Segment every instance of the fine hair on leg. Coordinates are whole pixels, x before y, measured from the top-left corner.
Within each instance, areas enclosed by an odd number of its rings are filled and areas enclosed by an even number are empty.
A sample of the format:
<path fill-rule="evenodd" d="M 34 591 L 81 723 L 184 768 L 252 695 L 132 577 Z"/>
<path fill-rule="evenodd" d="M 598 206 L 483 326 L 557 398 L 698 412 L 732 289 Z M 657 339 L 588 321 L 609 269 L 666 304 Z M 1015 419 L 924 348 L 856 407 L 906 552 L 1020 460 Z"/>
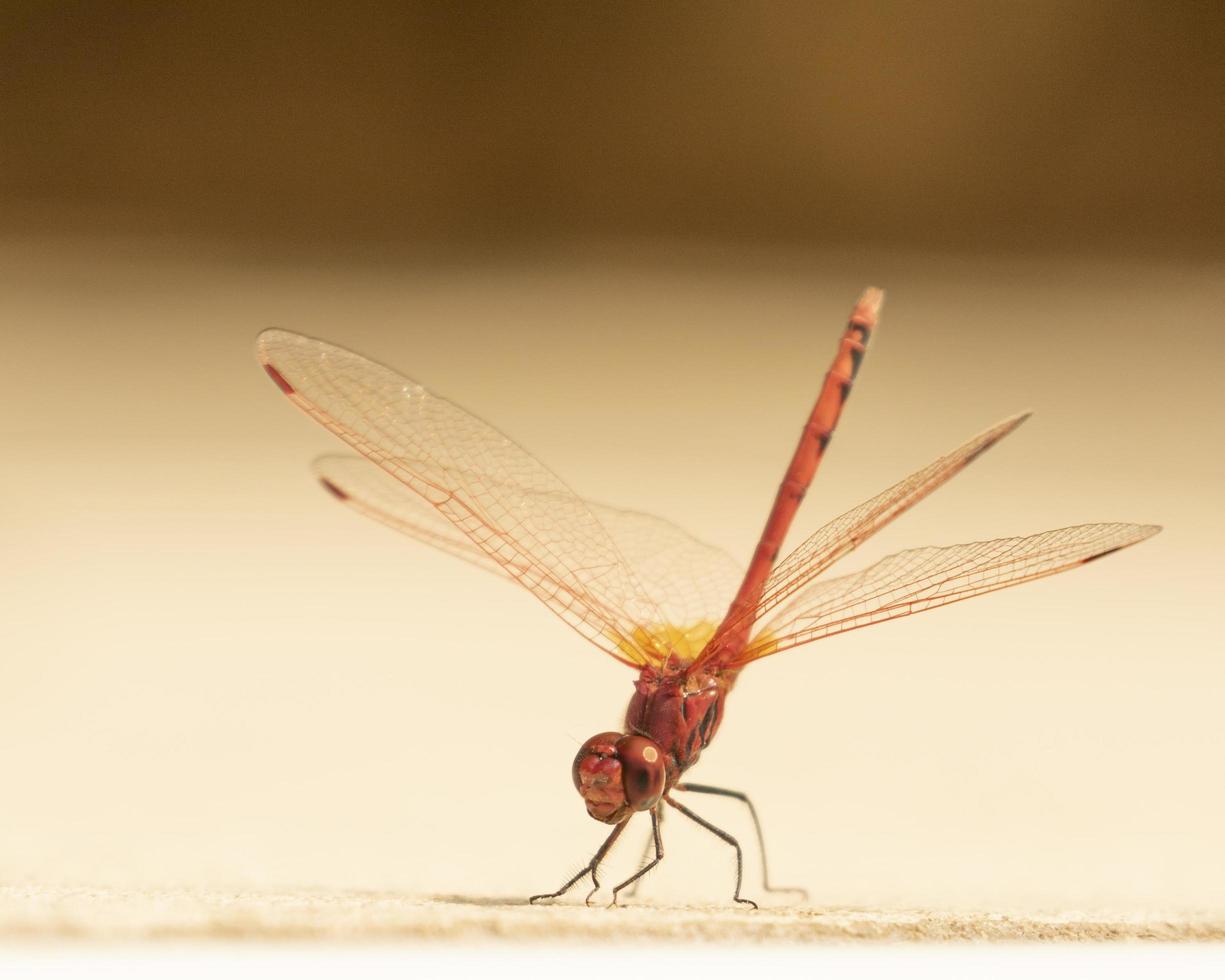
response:
<path fill-rule="evenodd" d="M 627 825 L 630 818 L 616 825 L 585 867 L 584 867 L 554 892 L 530 896 L 528 900 L 529 904 L 533 904 L 540 900 L 557 898 L 569 891 L 571 887 L 588 874 L 592 876 L 593 888 L 586 898 L 586 903 L 590 905 L 590 899 L 599 889 L 599 883 L 597 873 L 599 865 L 606 856 Z"/>

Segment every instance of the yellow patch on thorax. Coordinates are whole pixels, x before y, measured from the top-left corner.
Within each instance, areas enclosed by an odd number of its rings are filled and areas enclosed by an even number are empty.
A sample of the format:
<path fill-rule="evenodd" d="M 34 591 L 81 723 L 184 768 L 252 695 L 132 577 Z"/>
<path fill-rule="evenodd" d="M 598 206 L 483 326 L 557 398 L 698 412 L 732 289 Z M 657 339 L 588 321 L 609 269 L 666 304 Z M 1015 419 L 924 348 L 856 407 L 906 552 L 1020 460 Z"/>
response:
<path fill-rule="evenodd" d="M 644 665 L 665 663 L 672 655 L 684 662 L 692 661 L 699 655 L 714 634 L 716 627 L 714 622 L 703 620 L 688 626 L 678 626 L 670 624 L 636 627 L 630 639 L 618 638 L 617 645 L 619 651 L 629 660 Z"/>

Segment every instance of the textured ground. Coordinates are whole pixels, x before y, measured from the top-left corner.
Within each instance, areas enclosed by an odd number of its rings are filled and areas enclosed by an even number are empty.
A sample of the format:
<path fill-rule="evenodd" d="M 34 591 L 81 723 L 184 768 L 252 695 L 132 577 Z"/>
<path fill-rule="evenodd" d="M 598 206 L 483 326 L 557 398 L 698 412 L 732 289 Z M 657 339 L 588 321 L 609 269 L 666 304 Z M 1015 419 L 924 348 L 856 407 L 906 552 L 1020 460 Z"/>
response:
<path fill-rule="evenodd" d="M 235 892 L 188 890 L 133 891 L 99 888 L 10 887 L 0 888 L 0 938 L 17 939 L 182 939 L 465 940 L 499 938 L 533 941 L 628 937 L 674 941 L 700 940 L 721 942 L 867 940 L 1000 940 L 1225 939 L 1225 915 L 1121 916 L 1072 913 L 1023 915 L 833 908 L 765 909 L 755 912 L 724 908 L 632 907 L 609 910 L 570 906 L 530 907 L 521 901 L 455 896 L 416 898 L 394 893 L 360 892 Z"/>

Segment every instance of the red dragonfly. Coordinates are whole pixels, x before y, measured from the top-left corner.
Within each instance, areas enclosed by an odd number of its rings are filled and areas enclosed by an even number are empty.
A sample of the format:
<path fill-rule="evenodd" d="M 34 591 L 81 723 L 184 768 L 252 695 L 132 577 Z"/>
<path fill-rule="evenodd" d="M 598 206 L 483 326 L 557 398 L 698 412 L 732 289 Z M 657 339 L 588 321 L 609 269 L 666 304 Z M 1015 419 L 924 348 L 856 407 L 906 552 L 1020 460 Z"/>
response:
<path fill-rule="evenodd" d="M 742 669 L 753 661 L 824 637 L 933 608 L 1082 565 L 1152 536 L 1160 527 L 1118 523 L 1083 524 L 1028 536 L 901 551 L 854 573 L 819 579 L 830 566 L 959 472 L 1025 420 L 1025 414 L 1004 420 L 821 528 L 778 561 L 786 534 L 829 443 L 875 327 L 884 294 L 869 288 L 856 304 L 746 571 L 725 553 L 656 516 L 608 507 L 581 498 L 540 461 L 493 427 L 407 378 L 340 347 L 281 330 L 265 331 L 258 339 L 258 357 L 272 379 L 292 402 L 367 458 L 324 456 L 314 466 L 324 487 L 354 510 L 521 585 L 593 645 L 637 672 L 622 731 L 603 732 L 585 741 L 572 763 L 572 778 L 591 816 L 613 828 L 589 862 L 557 891 L 529 899 L 558 898 L 588 874 L 599 891 L 598 867 L 636 812 L 651 816 L 654 857 L 614 889 L 612 899 L 662 860 L 661 818 L 666 803 L 736 849 L 735 901 L 757 907 L 741 894 L 743 861 L 740 843 L 674 798 L 678 791 L 726 795 L 747 803 L 761 844 L 761 827 L 747 795 L 683 780 L 720 727 L 726 699 Z M 774 892 L 765 873 L 763 846 L 763 887 Z"/>

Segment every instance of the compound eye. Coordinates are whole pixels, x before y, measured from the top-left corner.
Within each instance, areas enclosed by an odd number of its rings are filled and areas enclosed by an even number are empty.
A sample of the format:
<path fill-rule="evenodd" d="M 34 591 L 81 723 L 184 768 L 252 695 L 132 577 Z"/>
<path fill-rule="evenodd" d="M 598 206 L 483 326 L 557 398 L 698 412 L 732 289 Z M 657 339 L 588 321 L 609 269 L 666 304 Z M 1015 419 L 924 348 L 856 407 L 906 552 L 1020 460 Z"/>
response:
<path fill-rule="evenodd" d="M 623 734 L 617 732 L 606 732 L 591 737 L 579 748 L 572 765 L 572 778 L 576 789 L 582 790 L 582 781 L 581 774 L 585 765 L 589 775 L 603 775 L 612 777 L 618 769 L 616 744 Z"/>
<path fill-rule="evenodd" d="M 642 736 L 625 735 L 616 742 L 616 750 L 622 766 L 622 780 L 626 802 L 636 811 L 653 808 L 662 796 L 666 779 L 666 771 L 662 750 L 652 741 Z"/>

